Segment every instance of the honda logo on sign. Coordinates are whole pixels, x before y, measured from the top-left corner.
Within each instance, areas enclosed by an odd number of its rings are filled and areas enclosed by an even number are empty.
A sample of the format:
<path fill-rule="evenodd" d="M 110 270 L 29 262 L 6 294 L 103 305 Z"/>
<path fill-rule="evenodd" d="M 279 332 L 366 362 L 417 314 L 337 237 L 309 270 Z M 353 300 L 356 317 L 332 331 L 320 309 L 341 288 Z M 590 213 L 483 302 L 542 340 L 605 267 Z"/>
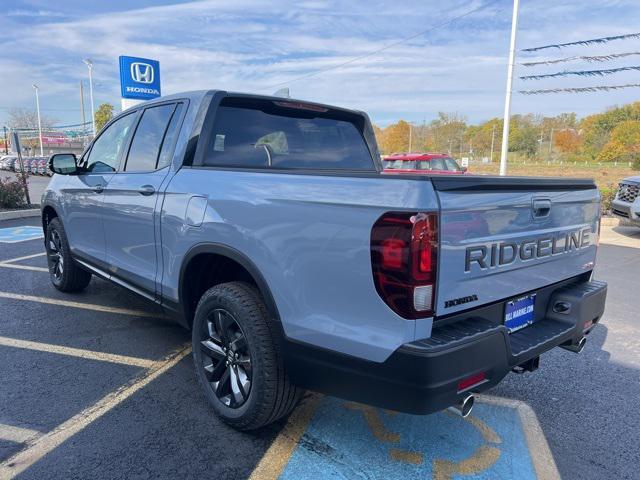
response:
<path fill-rule="evenodd" d="M 139 62 L 135 62 L 131 64 L 131 78 L 136 82 L 140 83 L 149 84 L 153 83 L 154 79 L 154 70 L 151 64 Z"/>
<path fill-rule="evenodd" d="M 159 61 L 145 58 L 123 56 L 119 57 L 120 64 L 121 98 L 147 100 L 161 96 L 160 85 L 160 66 Z"/>

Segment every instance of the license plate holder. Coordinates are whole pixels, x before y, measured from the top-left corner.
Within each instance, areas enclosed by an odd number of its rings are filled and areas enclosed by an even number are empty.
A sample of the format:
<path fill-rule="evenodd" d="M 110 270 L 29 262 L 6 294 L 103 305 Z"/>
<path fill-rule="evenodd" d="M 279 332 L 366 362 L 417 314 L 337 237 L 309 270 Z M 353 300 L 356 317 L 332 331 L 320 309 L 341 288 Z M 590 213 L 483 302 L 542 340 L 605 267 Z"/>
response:
<path fill-rule="evenodd" d="M 504 324 L 508 329 L 510 333 L 515 332 L 532 324 L 535 320 L 535 304 L 536 294 L 534 293 L 508 300 L 505 304 Z"/>

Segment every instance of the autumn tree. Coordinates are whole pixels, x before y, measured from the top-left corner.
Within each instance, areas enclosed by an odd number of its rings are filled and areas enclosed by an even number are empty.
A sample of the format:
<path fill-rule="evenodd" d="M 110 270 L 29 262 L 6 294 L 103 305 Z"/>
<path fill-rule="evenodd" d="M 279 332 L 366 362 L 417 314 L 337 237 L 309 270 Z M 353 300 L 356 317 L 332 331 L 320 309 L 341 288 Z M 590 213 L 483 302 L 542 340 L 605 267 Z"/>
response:
<path fill-rule="evenodd" d="M 640 160 L 640 121 L 636 120 L 627 120 L 618 124 L 612 131 L 610 140 L 604 147 L 598 156 L 598 160 L 606 162 L 615 161 L 630 161 L 637 165 Z"/>
<path fill-rule="evenodd" d="M 581 139 L 579 133 L 575 129 L 568 128 L 560 130 L 554 133 L 554 145 L 561 153 L 566 154 L 576 154 L 581 146 Z"/>
<path fill-rule="evenodd" d="M 390 125 L 383 130 L 382 137 L 381 150 L 386 154 L 390 154 L 396 152 L 406 152 L 409 148 L 409 130 L 411 127 L 409 123 L 403 120 L 397 121 L 397 123 Z"/>

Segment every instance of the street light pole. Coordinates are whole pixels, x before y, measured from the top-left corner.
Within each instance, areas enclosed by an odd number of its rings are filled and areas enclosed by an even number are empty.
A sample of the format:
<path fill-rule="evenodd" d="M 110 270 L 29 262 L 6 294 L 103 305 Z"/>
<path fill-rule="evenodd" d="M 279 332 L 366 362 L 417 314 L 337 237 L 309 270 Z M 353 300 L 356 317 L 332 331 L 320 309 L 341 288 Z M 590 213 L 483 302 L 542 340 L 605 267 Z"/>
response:
<path fill-rule="evenodd" d="M 493 162 L 494 142 L 495 138 L 495 131 L 496 125 L 494 122 L 492 129 L 491 145 L 490 160 L 491 165 Z"/>
<path fill-rule="evenodd" d="M 41 120 L 39 100 L 39 90 L 37 85 L 33 83 L 32 87 L 34 88 L 36 97 L 37 114 L 38 124 L 39 138 L 40 152 L 40 156 L 44 156 L 43 153 L 43 144 L 42 133 Z"/>
<path fill-rule="evenodd" d="M 92 124 L 93 138 L 96 134 L 95 119 L 94 104 L 93 91 L 92 72 L 93 64 L 90 59 L 84 59 L 83 62 L 87 65 L 89 72 L 89 80 L 90 98 L 91 108 L 92 120 Z"/>
<path fill-rule="evenodd" d="M 519 0 L 514 0 L 510 41 L 507 81 L 505 98 L 504 113 L 503 130 L 501 154 L 500 167 L 500 175 L 503 176 L 507 174 L 507 158 L 509 137 L 510 111 L 513 78 L 513 74 L 515 59 L 516 37 L 518 18 Z"/>

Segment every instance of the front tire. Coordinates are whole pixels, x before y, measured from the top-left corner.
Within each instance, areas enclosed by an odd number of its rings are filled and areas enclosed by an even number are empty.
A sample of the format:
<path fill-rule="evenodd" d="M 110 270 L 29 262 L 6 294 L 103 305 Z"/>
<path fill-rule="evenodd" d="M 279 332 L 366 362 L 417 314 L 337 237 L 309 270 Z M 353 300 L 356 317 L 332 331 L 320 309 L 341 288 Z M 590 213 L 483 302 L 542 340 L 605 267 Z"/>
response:
<path fill-rule="evenodd" d="M 65 231 L 61 222 L 58 218 L 53 218 L 47 226 L 45 245 L 50 278 L 54 287 L 63 292 L 77 292 L 86 288 L 91 280 L 92 274 L 83 269 L 73 261 Z"/>
<path fill-rule="evenodd" d="M 251 285 L 241 282 L 230 282 L 215 286 L 205 292 L 198 303 L 194 319 L 192 335 L 193 355 L 197 377 L 210 404 L 224 422 L 239 430 L 253 430 L 269 424 L 290 413 L 300 398 L 301 390 L 290 384 L 283 367 L 282 357 L 276 342 L 276 336 L 270 323 L 269 315 L 259 294 Z"/>

